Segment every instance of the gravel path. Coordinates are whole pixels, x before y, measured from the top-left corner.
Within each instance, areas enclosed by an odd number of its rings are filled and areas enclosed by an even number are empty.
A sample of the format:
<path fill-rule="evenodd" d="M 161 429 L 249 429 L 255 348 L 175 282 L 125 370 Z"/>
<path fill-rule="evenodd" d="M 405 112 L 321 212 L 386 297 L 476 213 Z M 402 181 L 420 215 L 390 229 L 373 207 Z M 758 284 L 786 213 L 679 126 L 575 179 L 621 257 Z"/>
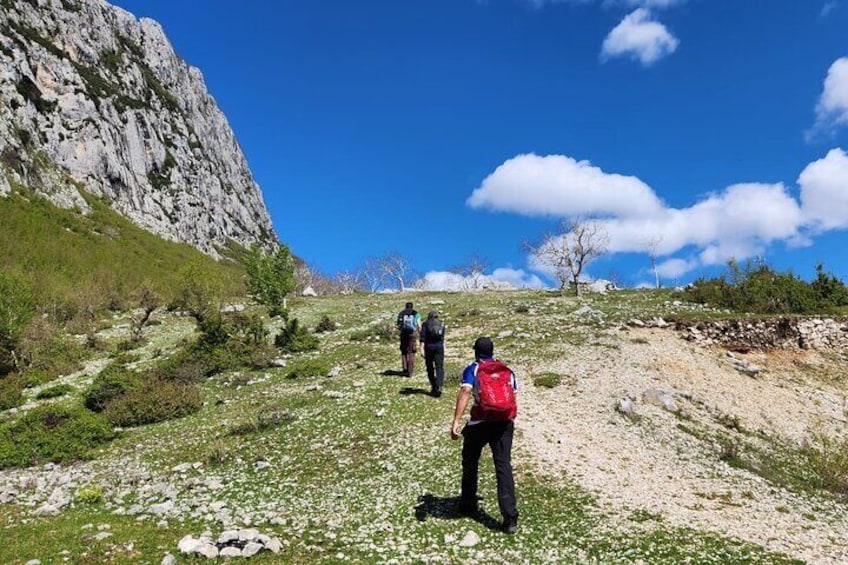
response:
<path fill-rule="evenodd" d="M 646 510 L 672 525 L 692 527 L 734 536 L 814 563 L 841 564 L 848 562 L 848 508 L 831 501 L 803 497 L 774 486 L 752 473 L 733 468 L 720 460 L 716 444 L 680 430 L 679 424 L 688 422 L 728 432 L 719 422 L 724 416 L 736 418 L 744 430 L 799 442 L 812 430 L 845 433 L 844 388 L 810 377 L 827 371 L 827 360 L 815 353 L 748 354 L 744 357 L 766 369 L 755 378 L 738 372 L 729 364 L 726 352 L 695 347 L 670 330 L 610 331 L 606 347 L 570 348 L 560 362 L 541 368 L 573 377 L 554 389 L 535 388 L 528 382 L 522 400 L 520 457 L 539 464 L 540 470 L 556 477 L 565 474 L 595 494 L 602 506 L 620 511 Z M 643 401 L 642 393 L 651 388 L 673 393 L 682 413 L 677 415 Z M 638 417 L 634 422 L 615 411 L 618 400 L 630 394 Z"/>

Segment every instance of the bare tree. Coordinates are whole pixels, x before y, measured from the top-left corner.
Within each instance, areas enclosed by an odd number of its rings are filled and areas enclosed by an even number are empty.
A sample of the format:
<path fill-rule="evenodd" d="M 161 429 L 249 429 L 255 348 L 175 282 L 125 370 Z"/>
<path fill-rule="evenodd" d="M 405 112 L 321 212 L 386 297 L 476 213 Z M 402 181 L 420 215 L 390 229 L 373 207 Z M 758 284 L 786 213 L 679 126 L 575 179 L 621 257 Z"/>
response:
<path fill-rule="evenodd" d="M 132 315 L 130 324 L 132 337 L 132 342 L 140 342 L 144 328 L 149 325 L 150 319 L 153 312 L 159 307 L 161 300 L 159 296 L 147 286 L 143 286 L 139 293 L 139 301 L 140 311 Z"/>
<path fill-rule="evenodd" d="M 654 235 L 643 242 L 650 260 L 651 270 L 655 278 L 655 288 L 659 289 L 661 286 L 657 266 L 658 250 L 663 238 L 659 235 Z"/>
<path fill-rule="evenodd" d="M 390 253 L 378 259 L 380 265 L 380 269 L 383 273 L 385 280 L 397 281 L 398 289 L 402 292 L 406 290 L 406 283 L 413 275 L 411 264 L 405 257 L 398 253 Z"/>
<path fill-rule="evenodd" d="M 362 290 L 364 285 L 363 276 L 362 272 L 352 271 L 341 271 L 334 276 L 332 281 L 336 291 L 342 294 L 351 294 L 357 291 Z"/>
<path fill-rule="evenodd" d="M 609 241 L 609 237 L 603 224 L 597 220 L 581 218 L 573 218 L 561 221 L 555 232 L 546 235 L 539 244 L 526 244 L 526 248 L 540 265 L 551 268 L 562 291 L 570 281 L 574 286 L 576 295 L 580 295 L 579 279 L 585 268 L 591 261 L 606 252 Z"/>
<path fill-rule="evenodd" d="M 485 281 L 485 271 L 490 268 L 491 262 L 484 256 L 478 253 L 473 253 L 468 259 L 467 263 L 463 264 L 451 269 L 452 272 L 463 277 L 465 288 L 476 290 L 482 288 Z"/>
<path fill-rule="evenodd" d="M 374 293 L 381 289 L 385 283 L 385 275 L 381 267 L 380 259 L 376 258 L 368 258 L 365 261 L 361 271 L 367 289 L 370 293 Z"/>

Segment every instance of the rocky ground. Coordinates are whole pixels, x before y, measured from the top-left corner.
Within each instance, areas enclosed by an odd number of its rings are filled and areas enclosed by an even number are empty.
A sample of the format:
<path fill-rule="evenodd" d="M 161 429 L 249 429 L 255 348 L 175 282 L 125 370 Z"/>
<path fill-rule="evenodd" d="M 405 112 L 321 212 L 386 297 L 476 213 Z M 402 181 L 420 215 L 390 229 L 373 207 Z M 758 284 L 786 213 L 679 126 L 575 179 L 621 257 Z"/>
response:
<path fill-rule="evenodd" d="M 847 508 L 843 499 L 734 464 L 732 455 L 744 459 L 776 449 L 799 448 L 817 433 L 835 437 L 845 433 L 845 359 L 833 351 L 729 352 L 689 342 L 661 317 L 716 315 L 663 294 L 631 293 L 577 299 L 536 292 L 413 295 L 420 310 L 439 308 L 448 322 L 448 389 L 453 391 L 475 335 L 492 334 L 500 357 L 516 367 L 522 382 L 521 409 L 514 457 L 522 517 L 519 535 L 500 534 L 491 463 L 484 460 L 481 475 L 484 514 L 474 520 L 457 516 L 454 505 L 459 483 L 459 444 L 447 438 L 454 396 L 427 397 L 423 366 L 413 381 L 385 373 L 399 364 L 394 344 L 374 338 L 351 342 L 350 337 L 391 318 L 404 296 L 320 298 L 296 303 L 293 311 L 311 327 L 325 314 L 339 323 L 340 330 L 323 336 L 320 352 L 285 358 L 285 367 L 215 376 L 205 385 L 206 404 L 201 412 L 185 419 L 125 431 L 90 462 L 0 471 L 0 524 L 9 543 L 0 544 L 0 561 L 160 563 L 198 560 L 197 550 L 233 553 L 250 545 L 253 562 L 284 563 L 586 563 L 843 563 L 848 561 Z M 184 318 L 162 313 L 138 357 L 138 363 L 172 348 L 193 330 Z M 308 359 L 321 359 L 334 368 L 332 375 L 287 378 L 292 369 Z M 109 359 L 92 360 L 85 371 L 62 379 L 80 389 Z M 560 385 L 550 388 L 533 385 L 533 377 L 544 373 L 560 375 Z M 274 425 L 260 430 L 255 424 L 259 414 L 275 414 Z M 119 319 L 107 331 L 117 340 L 125 329 Z"/>

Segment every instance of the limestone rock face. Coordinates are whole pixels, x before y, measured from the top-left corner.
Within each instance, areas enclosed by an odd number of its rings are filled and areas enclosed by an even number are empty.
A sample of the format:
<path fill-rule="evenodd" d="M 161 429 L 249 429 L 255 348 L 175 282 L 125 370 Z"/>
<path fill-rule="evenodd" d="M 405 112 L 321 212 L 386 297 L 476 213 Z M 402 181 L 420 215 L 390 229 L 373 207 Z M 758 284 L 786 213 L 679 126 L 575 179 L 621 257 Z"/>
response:
<path fill-rule="evenodd" d="M 218 248 L 232 239 L 246 246 L 254 242 L 270 243 L 276 240 L 262 196 L 229 124 L 207 90 L 201 72 L 177 56 L 157 21 L 137 17 L 102 0 L 0 0 L 0 198 L 17 183 L 42 193 L 59 206 L 89 209 L 81 190 L 105 199 L 111 206 L 138 225 L 169 240 L 186 242 L 216 257 Z"/>

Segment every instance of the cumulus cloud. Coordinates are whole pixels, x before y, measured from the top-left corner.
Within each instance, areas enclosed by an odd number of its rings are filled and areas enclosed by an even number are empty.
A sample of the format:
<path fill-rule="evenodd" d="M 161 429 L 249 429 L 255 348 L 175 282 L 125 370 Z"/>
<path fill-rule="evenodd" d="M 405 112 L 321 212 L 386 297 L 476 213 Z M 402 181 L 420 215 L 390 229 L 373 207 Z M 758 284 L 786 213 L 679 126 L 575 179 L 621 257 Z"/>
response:
<path fill-rule="evenodd" d="M 651 13 L 646 8 L 639 8 L 626 16 L 608 35 L 603 42 L 601 53 L 601 60 L 605 61 L 616 57 L 630 57 L 640 61 L 643 65 L 648 66 L 675 51 L 679 44 L 679 40 L 671 34 L 665 26 L 659 22 L 652 19 Z"/>
<path fill-rule="evenodd" d="M 816 123 L 811 134 L 830 131 L 842 126 L 848 125 L 848 57 L 844 57 L 837 60 L 831 65 L 824 83 L 823 92 L 816 107 Z"/>
<path fill-rule="evenodd" d="M 801 200 L 803 210 L 806 220 L 820 230 L 826 230 L 844 228 L 848 227 L 848 155 L 841 149 L 833 149 L 823 158 L 808 165 L 799 176 L 798 183 L 801 189 Z"/>
<path fill-rule="evenodd" d="M 542 216 L 547 215 L 567 216 L 584 215 L 642 216 L 655 214 L 663 209 L 663 205 L 650 187 L 636 177 L 607 173 L 587 161 L 579 161 L 563 155 L 540 156 L 533 154 L 523 154 L 508 160 L 490 174 L 466 201 L 471 207 L 514 212 L 521 214 Z"/>
<path fill-rule="evenodd" d="M 438 291 L 456 291 L 479 290 L 486 288 L 531 288 L 535 289 L 546 288 L 547 284 L 537 275 L 518 269 L 505 267 L 495 269 L 490 275 L 482 274 L 465 276 L 449 271 L 432 271 L 425 274 L 417 283 L 417 287 L 423 290 Z"/>
<path fill-rule="evenodd" d="M 732 258 L 741 259 L 764 254 L 774 243 L 784 243 L 790 246 L 809 245 L 811 234 L 848 227 L 848 154 L 841 149 L 834 149 L 823 158 L 808 165 L 799 177 L 800 199 L 796 199 L 784 183 L 751 183 L 737 184 L 703 197 L 686 208 L 666 207 L 652 188 L 636 177 L 608 173 L 583 161 L 560 155 L 547 156 L 521 155 L 507 161 L 486 178 L 468 200 L 469 206 L 532 216 L 545 215 L 568 217 L 583 215 L 598 218 L 609 237 L 608 252 L 613 253 L 653 253 L 664 259 L 657 268 L 663 278 L 677 278 L 701 266 L 721 264 Z M 549 275 L 530 258 L 528 264 L 531 269 Z"/>

